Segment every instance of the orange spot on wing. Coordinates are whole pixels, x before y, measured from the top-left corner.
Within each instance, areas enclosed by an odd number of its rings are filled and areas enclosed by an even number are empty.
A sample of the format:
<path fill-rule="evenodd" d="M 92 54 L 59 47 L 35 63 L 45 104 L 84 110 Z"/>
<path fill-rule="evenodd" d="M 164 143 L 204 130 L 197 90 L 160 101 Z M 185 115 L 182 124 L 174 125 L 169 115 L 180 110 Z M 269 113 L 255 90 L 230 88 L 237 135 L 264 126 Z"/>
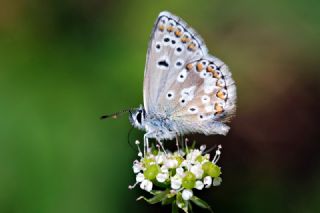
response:
<path fill-rule="evenodd" d="M 175 34 L 177 37 L 181 37 L 183 33 L 182 32 L 180 29 L 177 29 L 175 32 Z"/>
<path fill-rule="evenodd" d="M 190 38 L 184 35 L 181 39 L 182 42 L 185 43 L 189 42 L 190 40 Z"/>
<path fill-rule="evenodd" d="M 214 108 L 216 112 L 216 114 L 222 113 L 224 111 L 222 106 L 220 104 L 216 103 L 214 107 Z"/>
<path fill-rule="evenodd" d="M 198 72 L 202 71 L 203 69 L 203 67 L 202 63 L 198 63 L 196 67 Z"/>
<path fill-rule="evenodd" d="M 224 100 L 226 97 L 226 92 L 222 90 L 219 90 L 217 93 L 217 97 Z"/>
<path fill-rule="evenodd" d="M 195 51 L 196 47 L 194 43 L 192 42 L 193 43 L 189 44 L 187 48 L 189 49 L 187 50 L 190 50 Z"/>
<path fill-rule="evenodd" d="M 172 32 L 174 29 L 174 27 L 172 26 L 168 26 L 167 29 L 168 32 Z"/>
<path fill-rule="evenodd" d="M 214 69 L 213 74 L 213 76 L 218 79 L 222 78 L 221 77 L 221 73 L 219 71 L 215 71 Z"/>
<path fill-rule="evenodd" d="M 212 66 L 208 66 L 207 69 L 208 72 L 214 72 L 215 71 Z"/>
<path fill-rule="evenodd" d="M 220 87 L 224 87 L 225 85 L 224 80 L 223 79 L 219 79 L 218 81 L 217 79 L 216 86 Z"/>
<path fill-rule="evenodd" d="M 159 27 L 158 27 L 160 31 L 163 31 L 164 29 L 164 25 L 159 25 Z"/>
<path fill-rule="evenodd" d="M 186 65 L 187 70 L 189 71 L 193 68 L 193 64 L 191 63 L 190 63 Z"/>

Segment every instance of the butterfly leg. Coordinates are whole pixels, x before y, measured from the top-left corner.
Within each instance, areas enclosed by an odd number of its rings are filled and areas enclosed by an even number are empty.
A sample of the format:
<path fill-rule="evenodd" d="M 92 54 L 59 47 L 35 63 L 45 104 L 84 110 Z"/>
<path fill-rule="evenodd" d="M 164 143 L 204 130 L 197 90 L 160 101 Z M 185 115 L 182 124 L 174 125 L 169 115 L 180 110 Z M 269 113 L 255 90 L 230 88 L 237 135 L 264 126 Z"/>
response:
<path fill-rule="evenodd" d="M 144 136 L 144 156 L 146 156 L 147 151 L 148 153 L 149 145 L 149 141 L 148 134 L 150 133 L 145 133 Z"/>
<path fill-rule="evenodd" d="M 166 156 L 167 154 L 164 148 L 163 143 L 161 140 L 157 140 L 158 143 L 163 151 Z"/>
<path fill-rule="evenodd" d="M 180 136 L 176 135 L 176 143 L 178 154 L 180 152 L 179 143 L 179 137 Z"/>

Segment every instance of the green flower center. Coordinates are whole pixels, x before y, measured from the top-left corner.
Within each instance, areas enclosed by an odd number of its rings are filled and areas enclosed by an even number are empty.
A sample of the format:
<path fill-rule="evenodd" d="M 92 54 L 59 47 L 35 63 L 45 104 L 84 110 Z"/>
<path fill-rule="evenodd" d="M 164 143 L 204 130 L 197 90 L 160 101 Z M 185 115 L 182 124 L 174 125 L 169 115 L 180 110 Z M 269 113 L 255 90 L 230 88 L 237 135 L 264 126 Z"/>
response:
<path fill-rule="evenodd" d="M 196 179 L 195 175 L 191 172 L 190 173 L 189 171 L 185 173 L 185 177 L 182 180 L 182 186 L 187 189 L 192 189 L 195 185 Z"/>

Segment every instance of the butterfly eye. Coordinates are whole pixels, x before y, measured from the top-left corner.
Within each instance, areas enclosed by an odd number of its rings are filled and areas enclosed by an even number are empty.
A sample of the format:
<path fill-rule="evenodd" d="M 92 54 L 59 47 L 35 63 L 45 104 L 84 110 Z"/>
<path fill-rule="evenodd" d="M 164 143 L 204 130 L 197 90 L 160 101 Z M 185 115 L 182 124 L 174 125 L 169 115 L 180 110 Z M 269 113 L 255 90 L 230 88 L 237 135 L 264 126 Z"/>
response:
<path fill-rule="evenodd" d="M 224 100 L 225 100 L 227 96 L 227 91 L 225 89 L 221 89 L 217 92 L 216 96 L 221 99 Z"/>

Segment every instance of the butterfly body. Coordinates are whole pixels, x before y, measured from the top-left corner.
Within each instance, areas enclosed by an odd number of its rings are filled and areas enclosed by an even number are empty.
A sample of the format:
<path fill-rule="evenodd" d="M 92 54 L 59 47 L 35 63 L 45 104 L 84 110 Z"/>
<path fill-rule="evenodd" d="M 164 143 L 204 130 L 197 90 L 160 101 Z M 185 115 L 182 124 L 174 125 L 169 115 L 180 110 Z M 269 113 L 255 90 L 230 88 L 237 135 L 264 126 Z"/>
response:
<path fill-rule="evenodd" d="M 209 55 L 206 47 L 201 37 L 182 20 L 168 12 L 161 12 L 155 23 L 151 36 L 148 49 L 144 78 L 144 105 L 130 112 L 130 120 L 133 126 L 146 131 L 145 138 L 155 138 L 159 141 L 165 139 L 172 139 L 177 136 L 192 133 L 199 133 L 207 135 L 216 134 L 226 135 L 229 129 L 225 123 L 230 120 L 235 111 L 236 91 L 235 85 L 228 68 L 222 61 L 213 56 Z"/>

